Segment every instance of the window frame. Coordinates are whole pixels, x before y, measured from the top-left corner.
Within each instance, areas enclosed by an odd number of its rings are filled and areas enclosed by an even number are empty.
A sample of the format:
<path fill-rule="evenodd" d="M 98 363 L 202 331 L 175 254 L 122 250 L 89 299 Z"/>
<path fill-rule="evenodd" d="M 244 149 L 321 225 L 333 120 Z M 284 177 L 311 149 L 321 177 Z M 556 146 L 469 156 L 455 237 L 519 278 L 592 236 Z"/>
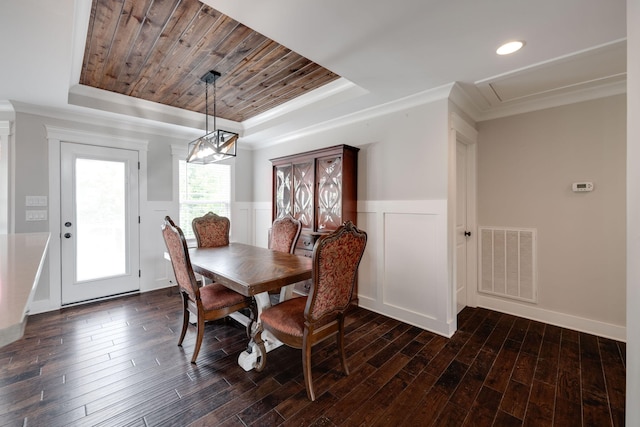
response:
<path fill-rule="evenodd" d="M 186 143 L 184 146 L 174 145 L 171 146 L 172 160 L 172 165 L 173 199 L 175 206 L 176 217 L 174 220 L 178 225 L 180 222 L 181 203 L 180 196 L 180 178 L 179 174 L 180 170 L 180 161 L 185 161 L 188 153 Z M 220 164 L 224 164 L 230 166 L 229 171 L 230 193 L 229 202 L 229 219 L 233 225 L 233 207 L 235 200 L 235 159 L 228 159 L 219 162 Z M 188 238 L 188 242 L 191 246 L 196 239 Z M 233 232 L 233 227 L 231 227 L 231 235 Z M 188 230 L 182 230 L 186 234 Z"/>

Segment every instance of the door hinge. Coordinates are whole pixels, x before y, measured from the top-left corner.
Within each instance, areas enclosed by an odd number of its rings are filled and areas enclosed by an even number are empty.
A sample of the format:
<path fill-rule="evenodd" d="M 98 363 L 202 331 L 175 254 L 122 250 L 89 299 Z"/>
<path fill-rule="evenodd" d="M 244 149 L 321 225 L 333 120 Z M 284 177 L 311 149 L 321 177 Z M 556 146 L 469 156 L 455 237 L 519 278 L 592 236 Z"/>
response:
<path fill-rule="evenodd" d="M 139 270 L 139 279 L 141 276 L 141 270 Z"/>
<path fill-rule="evenodd" d="M 138 170 L 142 169 L 141 168 L 141 165 L 139 161 L 138 162 Z"/>
<path fill-rule="evenodd" d="M 141 218 L 142 217 L 138 216 L 138 221 L 139 225 L 141 222 Z"/>

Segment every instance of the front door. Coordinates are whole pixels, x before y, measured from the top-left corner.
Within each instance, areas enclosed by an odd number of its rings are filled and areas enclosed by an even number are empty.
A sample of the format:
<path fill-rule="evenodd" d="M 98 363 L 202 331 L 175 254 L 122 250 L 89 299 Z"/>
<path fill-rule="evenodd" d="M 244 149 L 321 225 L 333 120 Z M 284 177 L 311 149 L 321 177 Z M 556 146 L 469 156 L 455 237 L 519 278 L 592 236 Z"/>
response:
<path fill-rule="evenodd" d="M 61 238 L 62 304 L 69 304 L 139 290 L 138 158 L 136 151 L 70 143 L 61 143 Z"/>

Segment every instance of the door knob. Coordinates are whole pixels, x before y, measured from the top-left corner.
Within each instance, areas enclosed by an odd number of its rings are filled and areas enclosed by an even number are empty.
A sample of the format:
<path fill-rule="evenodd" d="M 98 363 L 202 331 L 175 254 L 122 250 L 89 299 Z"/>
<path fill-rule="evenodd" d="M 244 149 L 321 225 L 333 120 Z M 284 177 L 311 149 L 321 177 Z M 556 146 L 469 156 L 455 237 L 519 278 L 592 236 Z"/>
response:
<path fill-rule="evenodd" d="M 464 234 L 466 237 L 470 237 L 471 236 L 471 232 L 469 231 L 465 231 Z"/>
<path fill-rule="evenodd" d="M 71 233 L 66 233 L 65 232 L 64 237 L 68 239 L 69 238 L 71 237 Z"/>

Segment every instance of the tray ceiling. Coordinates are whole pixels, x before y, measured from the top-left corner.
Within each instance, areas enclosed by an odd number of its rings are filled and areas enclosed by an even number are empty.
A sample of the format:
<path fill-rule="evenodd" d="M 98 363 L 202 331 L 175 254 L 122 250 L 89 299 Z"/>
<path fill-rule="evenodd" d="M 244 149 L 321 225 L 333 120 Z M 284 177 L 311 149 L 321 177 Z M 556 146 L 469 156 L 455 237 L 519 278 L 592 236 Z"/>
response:
<path fill-rule="evenodd" d="M 222 73 L 216 84 L 216 102 L 217 116 L 225 119 L 241 122 L 264 112 L 339 78 L 336 74 L 196 0 L 93 0 L 80 79 L 80 84 L 200 113 L 205 113 L 205 85 L 200 79 L 210 69 Z M 213 111 L 211 91 L 209 111 Z"/>

